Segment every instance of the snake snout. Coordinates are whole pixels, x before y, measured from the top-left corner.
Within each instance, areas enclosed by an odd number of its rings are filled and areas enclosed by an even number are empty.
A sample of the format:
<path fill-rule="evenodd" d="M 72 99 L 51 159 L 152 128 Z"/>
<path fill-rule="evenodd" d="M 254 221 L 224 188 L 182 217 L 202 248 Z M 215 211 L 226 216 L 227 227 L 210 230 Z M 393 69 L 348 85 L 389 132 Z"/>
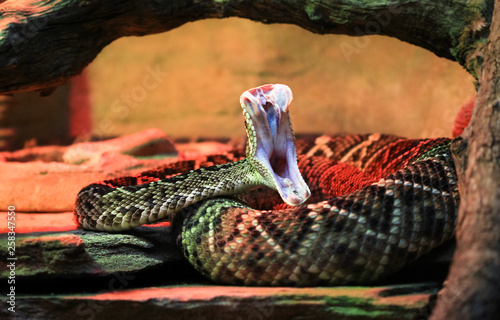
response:
<path fill-rule="evenodd" d="M 295 148 L 289 149 L 291 148 L 284 148 L 275 150 L 269 159 L 270 166 L 272 170 L 273 181 L 276 187 L 275 188 L 286 203 L 293 206 L 298 206 L 305 202 L 310 196 L 310 191 L 307 185 L 303 179 L 297 166 Z"/>
<path fill-rule="evenodd" d="M 290 179 L 286 178 L 281 181 L 281 185 L 278 191 L 284 201 L 288 204 L 293 206 L 297 206 L 302 204 L 310 197 L 310 193 L 309 188 L 298 185 L 294 184 Z"/>

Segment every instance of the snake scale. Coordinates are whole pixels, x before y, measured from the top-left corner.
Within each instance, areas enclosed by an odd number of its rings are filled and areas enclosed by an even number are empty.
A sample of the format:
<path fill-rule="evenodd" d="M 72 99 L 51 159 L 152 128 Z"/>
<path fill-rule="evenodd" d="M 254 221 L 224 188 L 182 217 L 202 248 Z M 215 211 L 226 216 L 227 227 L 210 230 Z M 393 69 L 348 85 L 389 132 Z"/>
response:
<path fill-rule="evenodd" d="M 163 218 L 171 220 L 178 235 L 178 243 L 190 263 L 204 275 L 216 282 L 226 284 L 270 286 L 299 286 L 367 284 L 391 275 L 410 262 L 453 237 L 459 198 L 456 172 L 450 152 L 451 139 L 405 139 L 391 135 L 375 134 L 340 135 L 295 141 L 288 110 L 292 97 L 290 89 L 283 85 L 266 85 L 245 91 L 240 100 L 245 118 L 248 139 L 245 158 L 242 151 L 207 157 L 200 161 L 182 161 L 132 177 L 124 177 L 92 184 L 82 189 L 76 198 L 75 211 L 77 224 L 84 229 L 118 232 Z M 280 197 L 287 204 L 279 204 Z"/>

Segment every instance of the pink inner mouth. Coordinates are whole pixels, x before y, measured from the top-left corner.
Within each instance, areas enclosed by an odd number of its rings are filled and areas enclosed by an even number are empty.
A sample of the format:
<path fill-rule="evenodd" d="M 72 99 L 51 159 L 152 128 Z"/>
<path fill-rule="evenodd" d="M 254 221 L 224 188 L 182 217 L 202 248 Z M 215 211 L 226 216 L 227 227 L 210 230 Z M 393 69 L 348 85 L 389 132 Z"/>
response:
<path fill-rule="evenodd" d="M 255 166 L 266 182 L 268 186 L 278 191 L 283 200 L 290 205 L 299 205 L 305 202 L 310 195 L 309 189 L 302 177 L 297 166 L 295 140 L 289 116 L 289 105 L 293 98 L 291 91 L 287 86 L 279 84 L 266 85 L 251 89 L 242 94 L 240 101 L 247 115 L 247 122 L 253 126 L 256 148 L 246 156 L 249 160 L 254 162 Z"/>

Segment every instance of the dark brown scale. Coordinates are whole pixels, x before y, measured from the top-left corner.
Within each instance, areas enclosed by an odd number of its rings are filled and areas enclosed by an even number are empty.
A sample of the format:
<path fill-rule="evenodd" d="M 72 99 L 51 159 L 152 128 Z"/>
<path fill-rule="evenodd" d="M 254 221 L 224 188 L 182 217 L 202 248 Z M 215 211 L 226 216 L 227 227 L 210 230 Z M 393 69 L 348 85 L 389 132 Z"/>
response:
<path fill-rule="evenodd" d="M 262 233 L 256 230 L 251 230 L 250 235 L 254 238 L 256 238 L 260 236 L 261 234 Z"/>
<path fill-rule="evenodd" d="M 218 240 L 217 242 L 217 246 L 220 248 L 222 248 L 226 245 L 226 241 L 222 240 Z"/>

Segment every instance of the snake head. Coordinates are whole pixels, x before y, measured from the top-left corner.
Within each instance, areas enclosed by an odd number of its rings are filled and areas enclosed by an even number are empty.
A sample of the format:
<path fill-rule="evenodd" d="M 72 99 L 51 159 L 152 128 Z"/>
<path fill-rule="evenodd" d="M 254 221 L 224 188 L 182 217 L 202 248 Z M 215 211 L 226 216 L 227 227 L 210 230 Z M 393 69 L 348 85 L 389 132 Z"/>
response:
<path fill-rule="evenodd" d="M 247 145 L 247 158 L 256 170 L 264 178 L 264 184 L 278 191 L 281 197 L 287 204 L 295 206 L 302 204 L 308 199 L 311 193 L 298 168 L 295 142 L 295 138 L 289 114 L 289 106 L 293 98 L 290 88 L 282 84 L 269 84 L 248 90 L 241 95 L 240 100 L 246 122 L 246 128 L 248 140 Z"/>

